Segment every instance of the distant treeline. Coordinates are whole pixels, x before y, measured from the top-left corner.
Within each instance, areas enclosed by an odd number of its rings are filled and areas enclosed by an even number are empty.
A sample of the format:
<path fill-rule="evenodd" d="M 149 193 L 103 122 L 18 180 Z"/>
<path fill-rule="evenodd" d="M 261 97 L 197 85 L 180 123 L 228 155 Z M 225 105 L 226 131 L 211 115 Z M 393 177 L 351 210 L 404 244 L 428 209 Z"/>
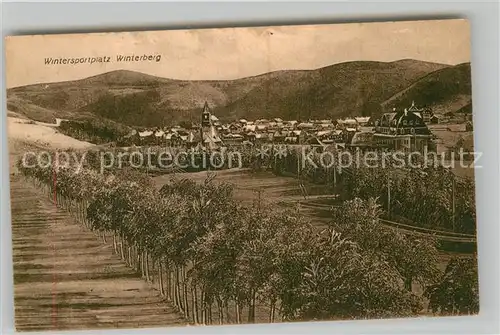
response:
<path fill-rule="evenodd" d="M 96 144 L 100 144 L 117 141 L 118 140 L 129 133 L 131 129 L 128 127 L 118 123 L 109 120 L 97 119 L 89 119 L 66 121 L 62 121 L 59 128 L 59 131 L 64 134 L 80 140 Z"/>
<path fill-rule="evenodd" d="M 178 115 L 167 105 L 162 105 L 161 95 L 157 90 L 152 89 L 137 93 L 133 93 L 124 95 L 117 95 L 109 93 L 101 96 L 93 103 L 86 106 L 84 110 L 100 117 L 115 121 L 125 125 L 132 126 L 140 125 L 147 127 L 155 127 L 159 125 L 174 123 Z"/>

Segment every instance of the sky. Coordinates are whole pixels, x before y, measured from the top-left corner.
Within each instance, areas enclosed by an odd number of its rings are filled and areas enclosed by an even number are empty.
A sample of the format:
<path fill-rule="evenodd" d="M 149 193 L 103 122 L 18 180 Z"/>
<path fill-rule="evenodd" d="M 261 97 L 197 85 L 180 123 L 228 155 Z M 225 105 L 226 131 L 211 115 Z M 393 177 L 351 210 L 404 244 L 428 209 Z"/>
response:
<path fill-rule="evenodd" d="M 137 71 L 166 78 L 190 80 L 220 80 L 241 78 L 278 70 L 313 69 L 348 61 L 364 60 L 389 62 L 401 59 L 414 59 L 453 65 L 470 61 L 470 28 L 467 20 L 434 20 L 430 21 L 407 21 L 397 22 L 265 27 L 157 31 L 141 32 L 18 36 L 6 38 L 6 80 L 7 88 L 31 84 L 79 79 L 118 69 Z M 45 65 L 45 58 L 111 57 L 109 63 Z M 117 55 L 161 55 L 161 61 L 116 62 Z"/>

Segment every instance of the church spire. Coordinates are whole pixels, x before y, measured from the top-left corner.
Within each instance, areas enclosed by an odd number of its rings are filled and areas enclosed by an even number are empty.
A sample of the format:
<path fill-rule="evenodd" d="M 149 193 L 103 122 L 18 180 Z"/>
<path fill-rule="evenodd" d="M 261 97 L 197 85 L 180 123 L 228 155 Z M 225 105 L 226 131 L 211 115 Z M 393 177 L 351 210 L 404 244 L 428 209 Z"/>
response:
<path fill-rule="evenodd" d="M 209 107 L 207 102 L 205 100 L 205 102 L 202 113 L 202 126 L 205 127 L 210 127 L 211 125 L 211 115 Z"/>
<path fill-rule="evenodd" d="M 213 148 L 219 145 L 221 139 L 219 138 L 217 130 L 212 123 L 212 117 L 209 106 L 206 100 L 201 114 L 202 118 L 201 126 L 200 130 L 201 140 L 201 146 Z"/>
<path fill-rule="evenodd" d="M 206 100 L 203 108 L 203 113 L 210 113 L 210 111 L 209 106 L 207 101 Z"/>

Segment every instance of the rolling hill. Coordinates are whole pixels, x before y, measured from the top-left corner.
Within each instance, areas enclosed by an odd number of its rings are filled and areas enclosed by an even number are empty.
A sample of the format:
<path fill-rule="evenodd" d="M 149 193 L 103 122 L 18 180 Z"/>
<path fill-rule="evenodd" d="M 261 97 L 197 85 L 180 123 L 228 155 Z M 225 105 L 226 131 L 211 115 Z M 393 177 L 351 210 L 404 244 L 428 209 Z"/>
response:
<path fill-rule="evenodd" d="M 336 64 L 314 70 L 292 70 L 272 72 L 256 76 L 234 80 L 190 81 L 162 78 L 131 71 L 118 70 L 79 80 L 63 82 L 31 85 L 9 89 L 7 93 L 9 110 L 39 121 L 52 122 L 55 117 L 71 119 L 101 118 L 132 126 L 161 126 L 185 120 L 197 120 L 202 106 L 206 100 L 219 118 L 225 120 L 242 118 L 253 119 L 265 117 L 278 117 L 289 119 L 328 118 L 351 115 L 370 115 L 381 111 L 381 105 L 385 107 L 395 103 L 402 103 L 409 100 L 422 101 L 446 108 L 451 100 L 462 98 L 465 103 L 455 103 L 460 109 L 471 99 L 467 89 L 470 85 L 470 72 L 467 65 L 451 66 L 407 59 L 393 62 L 358 61 Z M 443 81 L 447 94 L 427 92 L 440 89 Z M 453 84 L 457 78 L 461 79 L 459 84 Z"/>
<path fill-rule="evenodd" d="M 243 97 L 227 105 L 216 109 L 217 115 L 244 117 L 251 114 L 255 118 L 278 116 L 287 119 L 303 119 L 332 118 L 341 116 L 370 115 L 374 112 L 373 107 L 382 102 L 420 78 L 432 72 L 445 67 L 444 65 L 408 60 L 387 63 L 366 61 L 342 63 L 311 71 L 303 71 L 301 78 L 284 76 L 280 76 L 255 88 Z"/>
<path fill-rule="evenodd" d="M 447 112 L 457 112 L 471 113 L 472 92 L 471 89 L 471 72 L 470 63 L 464 63 L 452 67 L 448 67 L 431 73 L 424 77 L 418 80 L 407 88 L 396 94 L 382 104 L 385 109 L 390 109 L 395 106 L 408 105 L 414 101 L 418 105 L 431 107 L 434 112 L 438 114 L 443 114 Z"/>

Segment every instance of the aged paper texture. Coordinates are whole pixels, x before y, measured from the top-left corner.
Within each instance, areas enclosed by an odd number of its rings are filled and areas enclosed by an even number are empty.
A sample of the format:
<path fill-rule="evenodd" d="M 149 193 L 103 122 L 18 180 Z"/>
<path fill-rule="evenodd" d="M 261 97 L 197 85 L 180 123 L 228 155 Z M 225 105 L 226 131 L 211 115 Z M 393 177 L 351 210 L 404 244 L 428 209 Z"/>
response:
<path fill-rule="evenodd" d="M 473 151 L 473 136 L 469 23 L 466 19 L 421 21 L 54 35 L 6 37 L 7 110 L 10 166 L 15 308 L 15 325 L 19 331 L 215 325 L 477 314 L 479 309 L 474 168 L 480 165 L 480 154 Z"/>

